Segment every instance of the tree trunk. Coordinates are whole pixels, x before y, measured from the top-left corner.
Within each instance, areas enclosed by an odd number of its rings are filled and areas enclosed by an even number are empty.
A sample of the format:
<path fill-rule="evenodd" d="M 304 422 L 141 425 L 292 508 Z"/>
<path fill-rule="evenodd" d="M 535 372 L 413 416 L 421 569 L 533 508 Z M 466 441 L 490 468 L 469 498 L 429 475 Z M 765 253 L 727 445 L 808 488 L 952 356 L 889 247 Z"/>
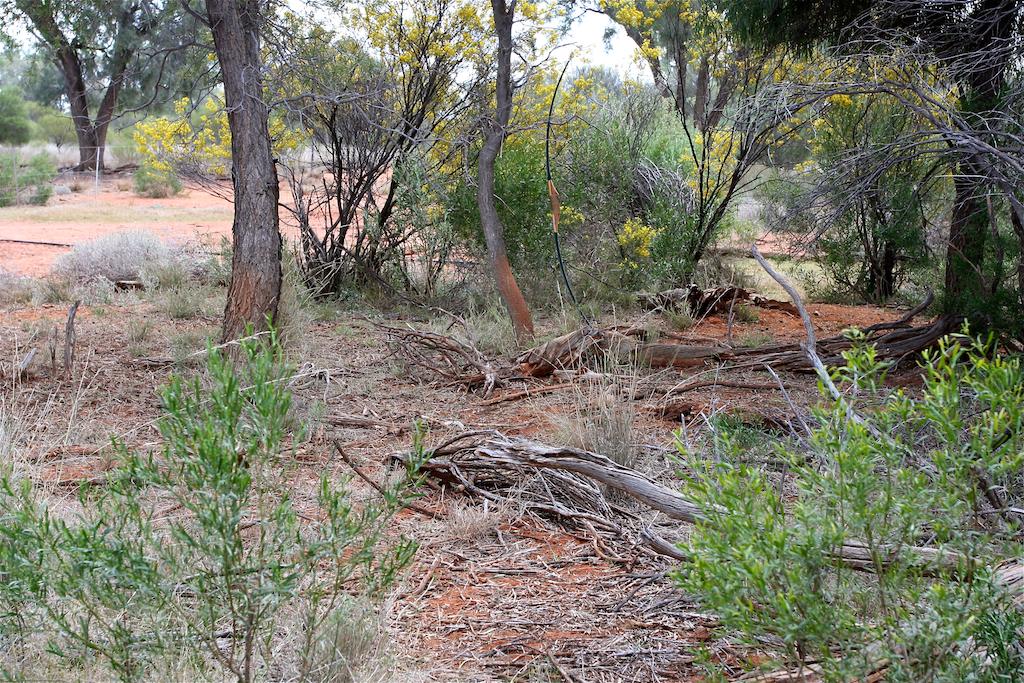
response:
<path fill-rule="evenodd" d="M 991 228 L 985 200 L 991 190 L 990 185 L 971 158 L 960 160 L 954 186 L 955 190 L 945 267 L 945 290 L 944 313 L 950 316 L 966 315 L 971 321 L 984 326 L 991 322 L 985 312 L 986 286 L 984 268 L 985 245 Z M 1011 54 L 1005 47 L 1012 41 L 1017 13 L 1014 0 L 984 0 L 975 11 L 976 16 L 984 20 L 974 48 L 987 56 L 979 63 L 969 65 L 966 75 L 961 107 L 964 114 L 973 115 L 983 120 L 987 113 L 997 108 Z"/>
<path fill-rule="evenodd" d="M 57 51 L 57 63 L 63 77 L 65 93 L 68 98 L 73 123 L 78 143 L 80 161 L 75 170 L 95 170 L 98 164 L 102 167 L 98 152 L 100 147 L 94 126 L 89 113 L 86 88 L 80 60 L 76 51 L 69 45 L 65 44 Z"/>
<path fill-rule="evenodd" d="M 278 203 L 279 195 L 278 180 L 268 128 L 269 109 L 263 98 L 260 45 L 261 2 L 257 0 L 206 0 L 206 8 L 222 76 L 232 146 L 232 176 L 234 190 L 233 249 L 232 271 L 224 317 L 223 337 L 225 341 L 243 336 L 249 324 L 258 329 L 265 328 L 277 315 L 282 279 Z"/>
<path fill-rule="evenodd" d="M 985 189 L 983 182 L 962 165 L 959 176 L 954 181 L 955 191 L 945 265 L 945 291 L 944 312 L 948 314 L 971 314 L 980 301 L 984 291 L 984 252 L 988 229 L 988 217 L 983 201 Z"/>
<path fill-rule="evenodd" d="M 506 134 L 512 107 L 511 57 L 513 48 L 512 29 L 516 0 L 491 0 L 495 27 L 498 39 L 497 63 L 496 102 L 495 118 L 486 127 L 485 139 L 479 155 L 477 201 L 491 265 L 500 295 L 510 315 L 517 338 L 522 342 L 533 338 L 534 329 L 530 311 L 518 285 L 509 263 L 503 228 L 498 214 L 494 194 L 495 184 L 494 165 Z"/>
<path fill-rule="evenodd" d="M 705 53 L 700 60 L 695 85 L 695 92 L 693 108 L 693 124 L 699 131 L 707 132 L 706 119 L 708 102 L 710 90 L 710 65 L 708 56 Z"/>

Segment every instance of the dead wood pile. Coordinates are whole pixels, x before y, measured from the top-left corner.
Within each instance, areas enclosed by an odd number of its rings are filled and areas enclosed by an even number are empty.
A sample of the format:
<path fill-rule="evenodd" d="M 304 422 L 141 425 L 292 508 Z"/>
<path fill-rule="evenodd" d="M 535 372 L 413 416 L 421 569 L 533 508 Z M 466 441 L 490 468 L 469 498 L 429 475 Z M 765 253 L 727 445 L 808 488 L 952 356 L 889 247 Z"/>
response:
<path fill-rule="evenodd" d="M 419 470 L 438 485 L 500 504 L 511 504 L 589 533 L 597 554 L 612 562 L 631 563 L 639 549 L 681 561 L 687 557 L 670 539 L 679 536 L 673 524 L 695 522 L 717 511 L 701 509 L 675 489 L 601 455 L 579 449 L 549 445 L 492 431 L 465 432 L 434 449 Z M 922 576 L 971 577 L 980 565 L 977 558 L 929 547 L 899 547 L 880 560 L 884 563 L 900 558 L 911 563 Z M 879 561 L 877 550 L 852 540 L 832 550 L 833 561 L 859 571 L 873 572 Z M 1024 563 L 1010 559 L 994 568 L 994 576 L 1020 609 L 1024 609 Z M 749 680 L 776 681 L 820 681 L 813 668 L 804 668 L 798 676 L 787 670 L 758 674 Z M 604 492 L 609 488 L 631 497 L 638 507 L 629 508 L 608 502 Z M 404 467 L 409 462 L 405 454 L 396 454 L 393 459 Z M 878 669 L 884 673 L 889 663 L 880 660 Z"/>
<path fill-rule="evenodd" d="M 695 318 L 702 318 L 711 314 L 727 314 L 739 303 L 752 305 L 756 307 L 772 310 L 778 310 L 794 316 L 798 315 L 798 311 L 792 303 L 768 298 L 744 288 L 733 286 L 723 286 L 707 289 L 702 289 L 692 284 L 687 287 L 671 289 L 655 293 L 641 293 L 637 295 L 638 303 L 647 310 L 668 310 L 687 313 Z"/>

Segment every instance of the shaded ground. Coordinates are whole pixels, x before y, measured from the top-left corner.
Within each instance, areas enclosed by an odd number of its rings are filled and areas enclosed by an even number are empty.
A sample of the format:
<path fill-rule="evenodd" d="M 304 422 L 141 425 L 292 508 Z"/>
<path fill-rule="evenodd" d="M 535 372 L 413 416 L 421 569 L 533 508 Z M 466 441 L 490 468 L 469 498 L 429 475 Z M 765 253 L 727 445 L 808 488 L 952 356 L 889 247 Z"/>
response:
<path fill-rule="evenodd" d="M 436 489 L 419 501 L 435 518 L 404 512 L 396 525 L 423 545 L 394 595 L 388 613 L 389 636 L 405 667 L 425 680 L 699 681 L 694 658 L 704 645 L 720 661 L 737 662 L 749 652 L 713 636 L 714 619 L 671 585 L 669 562 L 635 547 L 599 547 L 593 537 L 511 509 L 482 511 L 478 502 Z M 81 482 L 94 480 L 113 464 L 109 438 L 114 434 L 136 448 L 153 448 L 158 438 L 154 425 L 160 411 L 156 391 L 172 371 L 195 372 L 194 363 L 156 364 L 151 358 L 184 358 L 218 333 L 216 318 L 171 319 L 149 300 L 129 293 L 112 305 L 82 308 L 78 315 L 78 362 L 71 378 L 51 374 L 46 341 L 55 325 L 63 326 L 66 306 L 52 305 L 9 311 L 0 322 L 0 359 L 9 365 L 33 346 L 40 351 L 20 386 L 5 378 L 3 390 L 21 423 L 17 461 L 55 500 L 70 501 Z M 409 449 L 414 419 L 427 424 L 431 444 L 468 429 L 487 428 L 553 442 L 562 438 L 562 422 L 573 417 L 580 399 L 572 389 L 486 406 L 479 396 L 429 384 L 411 376 L 389 353 L 381 331 L 370 322 L 373 311 L 337 311 L 310 326 L 289 349 L 299 370 L 292 384 L 297 410 L 310 428 L 311 438 L 297 447 L 293 473 L 296 499 L 314 508 L 317 478 L 324 472 L 340 478 L 352 473 L 333 451 L 336 442 L 372 477 L 383 478 L 388 455 Z M 759 415 L 790 412 L 779 392 L 712 388 L 687 394 L 699 407 L 686 427 L 699 431 L 708 416 L 722 409 Z M 639 467 L 670 483 L 675 474 L 670 460 L 676 423 L 638 408 L 632 434 L 641 453 Z M 800 339 L 800 321 L 781 312 L 761 310 L 756 319 L 734 324 L 733 338 Z M 822 334 L 833 334 L 853 324 L 867 325 L 894 316 L 877 308 L 812 305 L 810 309 Z M 790 375 L 783 378 L 799 406 L 815 401 L 814 383 L 808 376 Z M 699 322 L 684 335 L 725 339 L 727 323 L 717 316 Z M 351 427 L 350 415 L 373 417 L 378 425 Z M 684 370 L 682 376 L 715 373 L 713 366 Z M 660 315 L 637 322 L 666 327 Z M 356 486 L 361 497 L 375 495 L 366 487 Z"/>

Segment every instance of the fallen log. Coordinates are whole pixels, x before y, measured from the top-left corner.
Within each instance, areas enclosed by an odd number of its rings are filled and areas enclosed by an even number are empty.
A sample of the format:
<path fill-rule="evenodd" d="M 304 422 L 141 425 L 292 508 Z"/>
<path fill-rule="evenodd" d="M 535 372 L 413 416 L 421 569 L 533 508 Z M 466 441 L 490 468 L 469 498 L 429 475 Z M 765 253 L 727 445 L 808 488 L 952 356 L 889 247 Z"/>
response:
<path fill-rule="evenodd" d="M 500 477 L 501 472 L 528 472 L 532 470 L 553 470 L 576 475 L 561 483 L 569 501 L 587 492 L 586 512 L 574 512 L 566 508 L 565 502 L 549 494 L 548 508 L 567 518 L 582 515 L 591 520 L 600 519 L 605 527 L 610 523 L 606 515 L 607 505 L 592 482 L 596 482 L 621 492 L 676 521 L 695 523 L 716 511 L 703 509 L 676 490 L 663 485 L 637 471 L 619 464 L 603 455 L 571 447 L 551 446 L 520 437 L 513 437 L 491 431 L 467 433 L 434 450 L 424 466 L 424 473 L 458 484 L 459 488 L 495 501 L 500 499 L 465 473 L 474 472 L 488 478 Z M 833 550 L 834 561 L 853 569 L 870 572 L 878 565 L 889 566 L 898 559 L 909 562 L 923 576 L 945 576 L 958 575 L 976 565 L 978 560 L 959 553 L 936 548 L 909 546 L 888 549 L 881 554 L 858 541 L 852 540 Z M 1024 569 L 1006 575 L 1024 601 Z"/>
<path fill-rule="evenodd" d="M 791 315 L 798 315 L 798 311 L 792 303 L 768 298 L 744 288 L 733 286 L 723 286 L 707 289 L 702 289 L 692 284 L 687 287 L 670 289 L 655 293 L 640 292 L 637 296 L 638 303 L 647 310 L 667 310 L 686 313 L 695 318 L 702 318 L 712 314 L 727 314 L 737 301 L 762 308 L 781 311 Z"/>
<path fill-rule="evenodd" d="M 676 344 L 646 343 L 633 336 L 613 330 L 591 329 L 584 328 L 556 338 L 523 353 L 515 361 L 523 375 L 535 377 L 546 377 L 558 371 L 573 371 L 602 359 L 612 358 L 624 364 L 640 362 L 656 368 L 687 368 L 701 365 L 708 361 L 731 357 L 731 350 L 726 347 Z"/>

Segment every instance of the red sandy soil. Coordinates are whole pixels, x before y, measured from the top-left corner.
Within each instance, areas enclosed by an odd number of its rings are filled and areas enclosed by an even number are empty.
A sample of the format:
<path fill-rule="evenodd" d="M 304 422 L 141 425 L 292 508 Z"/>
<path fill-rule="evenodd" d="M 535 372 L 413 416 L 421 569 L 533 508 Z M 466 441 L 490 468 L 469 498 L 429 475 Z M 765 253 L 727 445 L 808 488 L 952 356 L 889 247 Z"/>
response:
<path fill-rule="evenodd" d="M 73 245 L 106 234 L 135 230 L 151 232 L 172 243 L 182 243 L 199 239 L 217 242 L 221 236 L 230 236 L 232 218 L 231 203 L 200 189 L 188 189 L 174 197 L 155 199 L 139 197 L 132 190 L 130 176 L 110 176 L 102 180 L 98 193 L 92 184 L 86 184 L 81 192 L 52 197 L 45 207 L 11 207 L 0 210 L 0 268 L 23 275 L 38 277 L 48 273 L 58 255 L 68 251 L 67 247 L 12 242 L 7 240 L 23 240 L 27 242 L 47 242 Z M 97 214 L 109 214 L 110 220 L 96 220 Z"/>

